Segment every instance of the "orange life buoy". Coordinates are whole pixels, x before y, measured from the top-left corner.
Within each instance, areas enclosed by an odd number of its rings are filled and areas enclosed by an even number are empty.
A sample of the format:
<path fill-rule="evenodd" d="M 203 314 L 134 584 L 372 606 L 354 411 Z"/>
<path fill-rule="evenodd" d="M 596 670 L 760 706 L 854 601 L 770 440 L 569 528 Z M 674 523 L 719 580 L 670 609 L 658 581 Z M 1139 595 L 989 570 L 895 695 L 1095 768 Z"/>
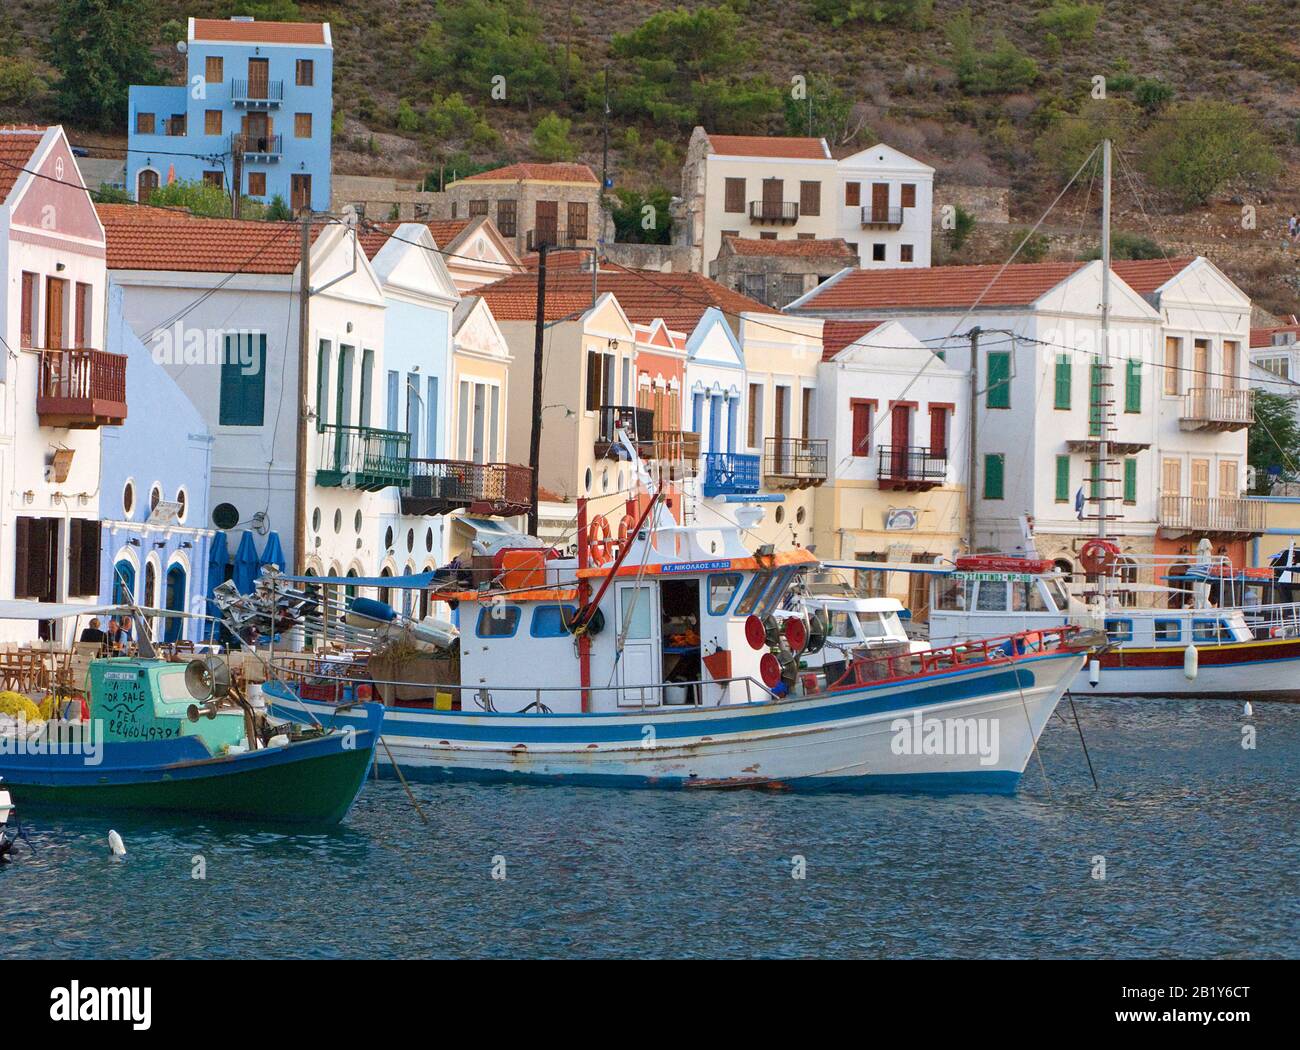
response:
<path fill-rule="evenodd" d="M 589 560 L 596 566 L 604 565 L 611 558 L 614 542 L 608 520 L 602 515 L 598 515 L 589 523 L 587 537 L 587 552 Z"/>
<path fill-rule="evenodd" d="M 1117 563 L 1121 550 L 1115 543 L 1101 539 L 1090 539 L 1079 550 L 1079 561 L 1088 575 L 1109 575 Z"/>
<path fill-rule="evenodd" d="M 625 513 L 619 522 L 617 534 L 617 540 L 618 548 L 620 552 L 625 548 L 636 523 L 631 514 Z"/>

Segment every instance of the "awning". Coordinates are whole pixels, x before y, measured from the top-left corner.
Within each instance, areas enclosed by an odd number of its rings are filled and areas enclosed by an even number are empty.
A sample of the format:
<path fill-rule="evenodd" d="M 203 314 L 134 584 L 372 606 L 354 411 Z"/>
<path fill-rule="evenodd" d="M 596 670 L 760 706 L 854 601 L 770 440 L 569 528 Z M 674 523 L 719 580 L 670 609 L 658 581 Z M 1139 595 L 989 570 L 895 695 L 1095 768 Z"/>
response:
<path fill-rule="evenodd" d="M 46 603 L 27 600 L 0 600 L 0 619 L 17 620 L 47 620 L 86 616 L 130 616 L 134 610 L 128 605 L 80 605 L 72 603 Z M 138 612 L 147 617 L 187 617 L 193 615 L 185 611 L 150 608 L 140 608 Z"/>

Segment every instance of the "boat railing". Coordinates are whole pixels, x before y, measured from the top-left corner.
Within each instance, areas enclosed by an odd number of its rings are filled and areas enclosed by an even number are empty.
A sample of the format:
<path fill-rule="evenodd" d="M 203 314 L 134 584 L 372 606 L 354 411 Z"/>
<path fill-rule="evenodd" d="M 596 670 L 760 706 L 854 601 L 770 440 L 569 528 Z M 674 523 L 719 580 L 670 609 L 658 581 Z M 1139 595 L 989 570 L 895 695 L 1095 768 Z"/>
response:
<path fill-rule="evenodd" d="M 1076 625 L 1066 625 L 1014 633 L 1009 635 L 971 641 L 919 651 L 881 653 L 868 650 L 854 655 L 841 677 L 826 686 L 831 691 L 839 691 L 893 680 L 910 678 L 969 668 L 974 665 L 1014 660 L 1070 646 L 1083 631 Z"/>
<path fill-rule="evenodd" d="M 731 689 L 720 689 L 716 704 L 704 704 L 703 695 L 707 686 L 730 687 L 733 683 L 743 687 L 746 702 L 781 700 L 785 698 L 752 677 L 746 676 L 634 685 L 580 686 L 531 686 L 419 682 L 376 678 L 366 674 L 356 664 L 340 673 L 332 667 L 313 666 L 299 659 L 284 663 L 278 659 L 267 666 L 283 679 L 294 679 L 301 699 L 338 703 L 345 702 L 347 684 L 422 690 L 435 695 L 441 693 L 461 699 L 461 710 L 473 710 L 463 703 L 468 698 L 481 710 L 512 714 L 551 713 L 543 699 L 543 695 L 615 694 L 618 709 L 625 711 L 682 707 L 727 707 Z M 514 711 L 500 712 L 494 699 L 497 694 L 533 698 L 526 706 Z M 681 687 L 690 699 L 682 703 L 649 702 L 669 688 Z M 639 697 L 636 703 L 627 702 L 630 696 Z"/>

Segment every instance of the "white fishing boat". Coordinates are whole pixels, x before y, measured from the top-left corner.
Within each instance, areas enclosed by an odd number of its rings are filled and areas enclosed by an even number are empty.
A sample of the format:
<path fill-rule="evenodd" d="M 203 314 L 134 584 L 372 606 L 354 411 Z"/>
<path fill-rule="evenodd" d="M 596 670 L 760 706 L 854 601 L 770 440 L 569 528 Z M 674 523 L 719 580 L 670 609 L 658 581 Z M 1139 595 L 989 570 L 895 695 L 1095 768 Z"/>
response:
<path fill-rule="evenodd" d="M 0 778 L 0 862 L 4 862 L 12 848 L 17 836 L 17 827 L 10 824 L 13 811 L 12 797 Z"/>

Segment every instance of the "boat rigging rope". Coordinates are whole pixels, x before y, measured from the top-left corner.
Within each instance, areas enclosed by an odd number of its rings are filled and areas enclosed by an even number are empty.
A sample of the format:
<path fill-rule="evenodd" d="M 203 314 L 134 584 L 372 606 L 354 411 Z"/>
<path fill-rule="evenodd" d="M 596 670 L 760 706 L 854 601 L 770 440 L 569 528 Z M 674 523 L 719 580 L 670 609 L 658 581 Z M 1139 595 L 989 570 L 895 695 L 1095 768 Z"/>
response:
<path fill-rule="evenodd" d="M 1032 724 L 1032 720 L 1029 714 L 1018 667 L 1013 667 L 1013 672 L 1016 682 L 1030 735 L 1032 750 L 1037 759 L 1044 782 L 1048 789 L 1049 797 L 1051 794 L 1051 784 L 1047 776 Z"/>

